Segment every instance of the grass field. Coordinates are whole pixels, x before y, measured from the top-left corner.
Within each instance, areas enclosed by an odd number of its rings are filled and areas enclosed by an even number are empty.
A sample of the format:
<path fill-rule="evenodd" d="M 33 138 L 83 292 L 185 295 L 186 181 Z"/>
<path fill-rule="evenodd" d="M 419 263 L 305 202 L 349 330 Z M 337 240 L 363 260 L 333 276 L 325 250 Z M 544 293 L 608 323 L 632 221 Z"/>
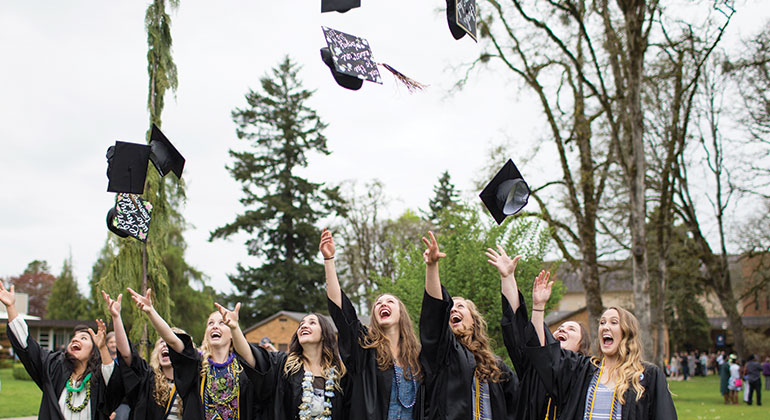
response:
<path fill-rule="evenodd" d="M 2 381 L 0 392 L 0 418 L 28 416 L 34 416 L 38 414 L 38 410 L 41 398 L 41 392 L 37 386 L 33 381 L 21 381 L 13 378 L 11 368 L 0 369 L 0 381 Z"/>
<path fill-rule="evenodd" d="M 674 381 L 670 382 L 670 387 L 678 414 L 679 420 L 730 420 L 734 419 L 749 420 L 770 420 L 770 392 L 764 392 L 764 403 L 763 407 L 749 406 L 742 402 L 738 406 L 725 406 L 719 390 L 719 378 L 713 375 L 705 378 L 700 377 L 684 382 Z M 12 368 L 0 369 L 0 378 L 2 385 L 0 392 L 0 419 L 10 417 L 33 416 L 37 415 L 41 394 L 34 382 L 15 380 L 12 375 Z M 742 401 L 742 393 L 739 398 Z"/>

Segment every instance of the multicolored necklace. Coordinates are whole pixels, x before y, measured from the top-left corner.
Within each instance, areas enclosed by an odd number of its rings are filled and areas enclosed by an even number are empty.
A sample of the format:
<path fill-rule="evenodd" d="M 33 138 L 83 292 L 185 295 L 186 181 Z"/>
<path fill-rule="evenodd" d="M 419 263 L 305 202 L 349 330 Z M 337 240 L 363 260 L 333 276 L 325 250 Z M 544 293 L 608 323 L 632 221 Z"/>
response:
<path fill-rule="evenodd" d="M 302 387 L 302 402 L 299 406 L 299 420 L 331 420 L 331 413 L 332 403 L 331 401 L 334 396 L 334 389 L 337 377 L 336 370 L 332 367 L 327 370 L 325 378 L 323 411 L 320 416 L 312 417 L 311 410 L 312 398 L 315 396 L 313 386 L 313 381 L 314 377 L 312 372 L 306 370 L 303 376 Z"/>
<path fill-rule="evenodd" d="M 92 375 L 90 372 L 86 376 L 78 387 L 74 387 L 74 380 L 71 376 L 66 383 L 66 389 L 67 395 L 65 405 L 68 409 L 74 413 L 78 413 L 85 409 L 89 402 L 91 393 L 91 386 L 86 387 Z M 86 395 L 84 400 L 79 406 L 75 407 L 72 404 L 72 398 L 75 393 L 81 392 L 85 387 L 86 389 Z"/>
<path fill-rule="evenodd" d="M 240 393 L 240 386 L 238 378 L 242 368 L 232 353 L 227 359 L 224 363 L 217 363 L 209 359 L 209 367 L 206 372 L 205 378 L 206 382 L 205 389 L 206 397 L 206 411 L 215 412 L 223 419 L 239 419 L 238 401 L 237 399 Z"/>

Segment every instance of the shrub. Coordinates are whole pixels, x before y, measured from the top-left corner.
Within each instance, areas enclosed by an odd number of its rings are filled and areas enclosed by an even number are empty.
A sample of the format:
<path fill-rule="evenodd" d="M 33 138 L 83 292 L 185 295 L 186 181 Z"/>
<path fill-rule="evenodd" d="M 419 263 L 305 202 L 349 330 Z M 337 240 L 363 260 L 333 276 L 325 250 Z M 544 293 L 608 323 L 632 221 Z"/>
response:
<path fill-rule="evenodd" d="M 13 377 L 18 380 L 26 380 L 31 381 L 32 379 L 27 372 L 23 365 L 17 365 L 13 367 Z"/>

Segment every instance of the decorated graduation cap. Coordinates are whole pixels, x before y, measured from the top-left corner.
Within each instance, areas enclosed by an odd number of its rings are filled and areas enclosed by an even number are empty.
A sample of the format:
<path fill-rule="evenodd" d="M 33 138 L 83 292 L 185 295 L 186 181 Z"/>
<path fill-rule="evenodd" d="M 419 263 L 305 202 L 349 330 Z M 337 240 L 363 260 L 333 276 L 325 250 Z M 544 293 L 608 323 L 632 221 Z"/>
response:
<path fill-rule="evenodd" d="M 155 124 L 152 127 L 150 145 L 151 150 L 150 159 L 162 177 L 165 176 L 169 171 L 174 172 L 178 178 L 181 178 L 185 162 L 184 158 Z"/>
<path fill-rule="evenodd" d="M 470 35 L 473 40 L 477 42 L 476 12 L 477 14 L 476 0 L 446 0 L 447 8 L 447 19 L 450 31 L 454 38 L 457 40 L 461 39 L 466 33 Z"/>
<path fill-rule="evenodd" d="M 517 168 L 510 158 L 479 195 L 485 206 L 498 224 L 501 224 L 505 218 L 518 212 L 526 205 L 530 194 L 530 189 Z"/>
<path fill-rule="evenodd" d="M 361 4 L 361 0 L 321 0 L 321 13 L 336 11 L 340 13 L 344 13 L 348 11 L 353 8 L 358 8 Z"/>
<path fill-rule="evenodd" d="M 107 218 L 107 225 L 109 230 L 121 237 L 131 236 L 146 243 L 151 217 L 153 205 L 136 194 L 121 193 L 116 194 L 116 205 L 108 211 Z"/>
<path fill-rule="evenodd" d="M 326 27 L 321 27 L 328 46 L 321 49 L 321 56 L 323 61 L 329 68 L 336 82 L 341 86 L 351 90 L 359 90 L 364 81 L 370 81 L 382 85 L 382 80 L 378 69 L 378 65 L 382 66 L 393 74 L 399 81 L 405 85 L 410 92 L 426 87 L 418 82 L 411 79 L 387 64 L 375 62 L 368 40 Z"/>
<path fill-rule="evenodd" d="M 107 176 L 109 180 L 107 191 L 112 192 L 139 194 L 143 193 L 146 176 L 151 149 L 148 145 L 116 141 L 115 145 L 108 148 L 106 155 L 108 163 Z"/>

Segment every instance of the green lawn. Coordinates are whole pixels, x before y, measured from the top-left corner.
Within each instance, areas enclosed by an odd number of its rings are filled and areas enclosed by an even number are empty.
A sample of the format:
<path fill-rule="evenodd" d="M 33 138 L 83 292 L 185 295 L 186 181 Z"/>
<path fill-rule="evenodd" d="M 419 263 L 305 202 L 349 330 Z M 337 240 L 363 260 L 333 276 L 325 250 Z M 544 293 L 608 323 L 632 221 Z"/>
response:
<path fill-rule="evenodd" d="M 22 381 L 14 379 L 11 368 L 0 369 L 0 381 L 2 381 L 0 392 L 0 418 L 30 416 L 37 416 L 42 393 L 33 381 Z"/>
<path fill-rule="evenodd" d="M 669 382 L 679 420 L 712 419 L 730 420 L 734 419 L 757 420 L 770 420 L 770 392 L 763 392 L 763 406 L 759 407 L 755 405 L 749 406 L 743 402 L 743 390 L 739 396 L 740 405 L 724 405 L 724 401 L 719 388 L 719 376 L 712 375 L 707 377 L 697 377 L 685 382 L 677 381 Z"/>

